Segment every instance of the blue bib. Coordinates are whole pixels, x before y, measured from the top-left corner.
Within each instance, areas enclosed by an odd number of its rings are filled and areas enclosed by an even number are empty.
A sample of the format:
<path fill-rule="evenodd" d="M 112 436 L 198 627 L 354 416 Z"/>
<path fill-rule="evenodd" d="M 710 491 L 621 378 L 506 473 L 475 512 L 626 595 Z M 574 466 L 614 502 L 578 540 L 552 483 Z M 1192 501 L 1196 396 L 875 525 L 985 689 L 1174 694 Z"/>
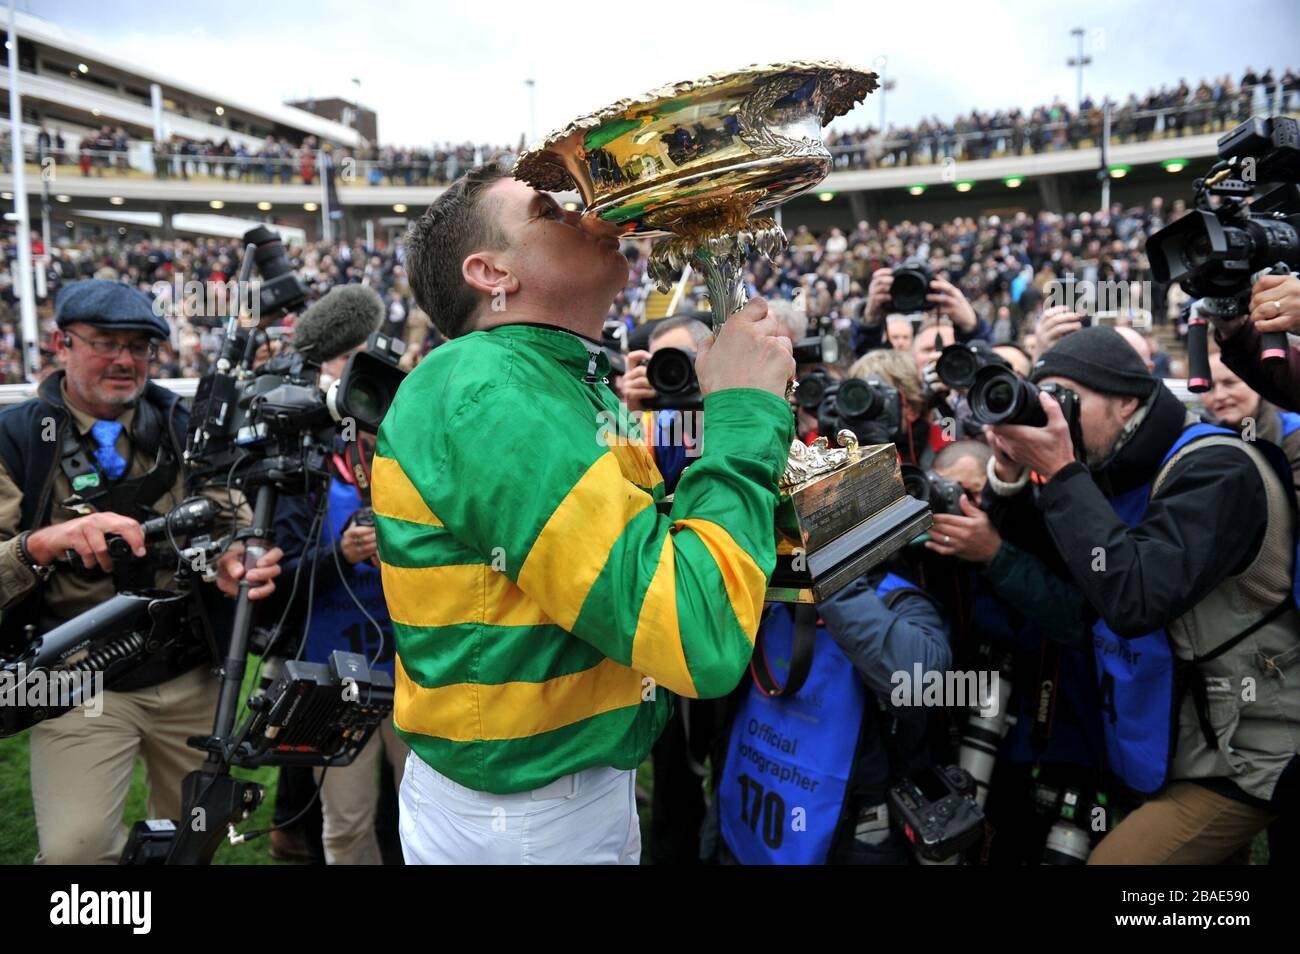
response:
<path fill-rule="evenodd" d="M 1104 737 L 1109 767 L 1128 787 L 1147 795 L 1158 791 L 1166 784 L 1177 728 L 1174 656 L 1164 627 L 1135 638 L 1124 639 L 1116 635 L 1102 618 L 1093 627 L 1094 651 L 1097 665 Z M 1111 499 L 1113 510 L 1131 528 L 1141 522 L 1149 506 L 1151 486 L 1151 482 Z M 1184 430 L 1163 458 L 1162 465 L 1191 440 L 1210 434 L 1236 435 L 1234 431 L 1198 422 Z"/>
<path fill-rule="evenodd" d="M 352 592 L 383 630 L 384 645 L 380 647 L 378 633 L 342 584 L 316 591 L 303 659 L 324 664 L 334 650 L 359 653 L 371 661 L 372 668 L 393 674 L 394 641 L 381 583 L 380 570 L 366 561 L 353 566 L 348 582 Z M 341 536 L 347 520 L 362 504 L 358 489 L 336 477 L 330 483 L 328 507 L 318 560 L 333 560 L 332 546 Z"/>
<path fill-rule="evenodd" d="M 752 682 L 732 724 L 719 793 L 721 832 L 732 852 L 742 864 L 825 864 L 842 814 L 867 699 L 867 690 L 851 663 L 823 625 L 818 624 L 808 678 L 793 696 L 769 697 Z M 794 621 L 788 606 L 776 605 L 761 625 L 767 658 L 775 677 L 784 682 L 793 649 Z M 912 584 L 890 573 L 876 589 L 878 596 Z"/>
<path fill-rule="evenodd" d="M 1278 414 L 1282 424 L 1283 439 L 1300 429 L 1300 414 L 1292 412 L 1279 410 Z M 1293 598 L 1300 608 L 1300 545 L 1297 545 L 1297 560 L 1293 577 Z"/>

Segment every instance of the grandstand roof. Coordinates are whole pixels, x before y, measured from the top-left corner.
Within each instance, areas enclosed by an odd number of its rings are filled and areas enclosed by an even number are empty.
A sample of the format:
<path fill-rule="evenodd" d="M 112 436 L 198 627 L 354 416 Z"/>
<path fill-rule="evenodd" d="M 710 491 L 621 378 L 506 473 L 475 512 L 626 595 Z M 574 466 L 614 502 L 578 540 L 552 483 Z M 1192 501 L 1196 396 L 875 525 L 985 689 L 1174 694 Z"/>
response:
<path fill-rule="evenodd" d="M 18 35 L 22 38 L 72 54 L 84 61 L 96 62 L 179 93 L 210 100 L 270 122 L 296 129 L 331 141 L 353 146 L 359 145 L 360 135 L 349 127 L 297 108 L 281 104 L 257 105 L 231 98 L 224 93 L 200 86 L 154 67 L 123 59 L 90 38 L 38 17 L 20 11 L 16 13 Z"/>

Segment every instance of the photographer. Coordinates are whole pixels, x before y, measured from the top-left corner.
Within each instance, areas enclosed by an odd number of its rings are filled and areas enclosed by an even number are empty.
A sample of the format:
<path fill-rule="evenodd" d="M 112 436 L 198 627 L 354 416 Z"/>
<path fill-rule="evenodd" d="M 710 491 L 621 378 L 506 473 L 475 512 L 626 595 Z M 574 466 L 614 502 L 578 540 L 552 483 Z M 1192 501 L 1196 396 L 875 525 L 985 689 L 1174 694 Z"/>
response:
<path fill-rule="evenodd" d="M 1271 332 L 1296 333 L 1300 328 L 1300 277 L 1293 275 L 1262 275 L 1252 287 L 1247 314 L 1228 321 L 1215 320 L 1215 336 L 1221 348 L 1224 364 L 1267 401 L 1289 411 L 1300 411 L 1300 354 L 1293 343 L 1288 342 L 1286 361 L 1260 361 L 1261 335 Z"/>
<path fill-rule="evenodd" d="M 147 556 L 139 520 L 169 511 L 185 497 L 185 477 L 181 463 L 188 413 L 175 395 L 147 381 L 148 359 L 169 330 L 144 295 L 117 282 L 91 279 L 66 286 L 57 299 L 54 343 L 65 370 L 46 378 L 37 396 L 0 414 L 0 592 L 3 610 L 3 641 L 10 645 L 23 639 L 25 625 L 42 633 L 109 599 L 115 592 L 106 534 L 119 534 L 139 557 Z M 152 659 L 104 694 L 102 716 L 92 720 L 75 713 L 39 723 L 31 731 L 31 781 L 41 850 L 38 863 L 113 863 L 127 839 L 121 820 L 136 755 L 143 755 L 149 782 L 149 815 L 156 818 L 180 817 L 180 781 L 203 762 L 203 753 L 186 745 L 187 737 L 210 731 L 219 686 L 211 671 L 210 648 L 195 642 L 179 653 Z M 232 544 L 216 566 L 218 589 L 233 597 L 244 574 L 242 543 Z M 272 593 L 281 551 L 271 550 L 247 574 L 253 600 Z M 175 556 L 131 568 L 144 585 L 166 587 L 175 569 Z M 80 567 L 59 562 L 71 551 Z M 223 488 L 214 498 L 224 504 L 230 500 Z"/>
<path fill-rule="evenodd" d="M 951 662 L 948 627 L 933 601 L 899 574 L 880 566 L 816 606 L 773 606 L 761 625 L 762 643 L 750 667 L 771 667 L 769 676 L 783 679 L 785 691 L 773 696 L 759 686 L 757 674 L 746 690 L 733 719 L 716 797 L 721 832 L 720 861 L 750 864 L 907 864 L 908 843 L 890 822 L 886 798 L 891 784 L 933 762 L 927 741 L 928 709 L 892 704 L 898 673 L 943 672 Z M 809 667 L 800 686 L 790 685 L 800 628 L 816 627 Z M 793 824 L 792 807 L 804 808 L 805 828 Z M 916 574 L 897 561 L 892 565 L 908 577 Z"/>
<path fill-rule="evenodd" d="M 864 379 L 877 378 L 898 394 L 897 402 L 881 402 L 882 411 L 872 419 L 861 424 L 841 419 L 837 427 L 832 416 L 819 411 L 819 420 L 825 420 L 826 426 L 819 426 L 819 433 L 835 434 L 840 426 L 853 429 L 862 443 L 895 443 L 903 462 L 928 467 L 939 449 L 952 441 L 935 412 L 931 410 L 914 363 L 907 353 L 879 348 L 859 358 L 849 370 L 849 378 Z"/>
<path fill-rule="evenodd" d="M 855 354 L 862 355 L 873 349 L 890 346 L 885 338 L 886 317 L 889 313 L 901 311 L 893 300 L 894 275 L 897 269 L 879 268 L 872 275 L 860 320 L 852 322 L 850 344 Z M 990 335 L 990 329 L 986 321 L 978 316 L 961 290 L 946 279 L 917 269 L 923 278 L 928 278 L 929 293 L 924 298 L 929 307 L 918 301 L 915 311 L 928 312 L 951 319 L 956 341 L 963 342 L 977 338 L 987 340 Z"/>
<path fill-rule="evenodd" d="M 1006 706 L 1012 721 L 999 747 L 991 776 L 986 813 L 995 833 L 987 855 L 990 864 L 1037 864 L 1042 860 L 1049 832 L 1059 815 L 1053 793 L 1068 788 L 1091 794 L 1096 791 L 1102 760 L 1102 742 L 1094 672 L 1081 594 L 1056 574 L 1066 572 L 1057 560 L 1049 568 L 1029 542 L 1022 547 L 1006 539 L 985 511 L 971 501 L 984 498 L 986 507 L 997 509 L 997 495 L 985 495 L 989 470 L 996 465 L 990 447 L 977 441 L 961 441 L 944 448 L 934 460 L 934 473 L 961 485 L 960 512 L 936 513 L 926 549 L 963 562 L 947 569 L 961 595 L 951 601 L 943 589 L 935 594 L 956 607 L 968 607 L 968 619 L 956 618 L 954 626 L 959 646 L 977 644 L 980 650 L 956 661 L 958 666 L 984 668 L 1009 655 L 1010 698 Z M 1021 538 L 1033 532 L 1033 520 L 1019 519 L 1001 530 Z"/>
<path fill-rule="evenodd" d="M 561 209 L 552 198 L 489 166 L 473 170 L 446 190 L 408 231 L 406 261 L 415 298 L 449 339 L 407 376 L 380 430 L 375 461 L 374 503 L 384 586 L 398 644 L 394 722 L 412 749 L 401 786 L 403 851 L 410 863 L 637 863 L 640 851 L 634 773 L 669 719 L 670 692 L 696 698 L 726 695 L 744 674 L 775 557 L 773 517 L 795 427 L 784 393 L 795 368 L 790 342 L 780 338 L 762 300 L 751 301 L 700 347 L 696 368 L 704 405 L 703 453 L 680 478 L 670 515 L 655 508 L 664 493 L 650 454 L 605 382 L 609 365 L 598 339 L 611 303 L 628 278 L 617 231 L 598 219 Z"/>
<path fill-rule="evenodd" d="M 710 337 L 709 327 L 697 319 L 681 315 L 658 322 L 650 335 L 649 350 L 632 351 L 627 356 L 628 370 L 623 379 L 623 396 L 629 410 L 640 411 L 660 396 L 650 384 L 647 375 L 648 362 L 654 354 L 666 348 L 676 348 L 695 357 L 703 341 Z M 671 493 L 690 459 L 685 443 L 697 436 L 682 425 L 681 411 L 675 408 L 664 408 L 657 410 L 647 410 L 643 417 L 643 432 L 648 438 L 653 432 L 652 451 L 656 465 L 664 481 L 665 493 Z M 683 441 L 674 440 L 674 426 L 680 429 Z"/>
<path fill-rule="evenodd" d="M 1099 618 L 1093 628 L 1109 768 L 1131 791 L 1149 798 L 1104 839 L 1090 859 L 1093 863 L 1214 863 L 1238 856 L 1293 796 L 1297 767 L 1294 725 L 1300 714 L 1300 659 L 1295 652 L 1299 620 L 1291 593 L 1294 569 L 1294 519 L 1288 488 L 1265 450 L 1197 421 L 1146 369 L 1133 349 L 1109 328 L 1086 328 L 1067 336 L 1035 363 L 1033 380 L 1071 388 L 1078 396 L 1082 447 L 1074 447 L 1062 408 L 1051 395 L 1039 394 L 1046 426 L 1000 425 L 992 428 L 994 448 L 1045 479 L 1037 502 L 1050 535 L 1073 580 Z"/>

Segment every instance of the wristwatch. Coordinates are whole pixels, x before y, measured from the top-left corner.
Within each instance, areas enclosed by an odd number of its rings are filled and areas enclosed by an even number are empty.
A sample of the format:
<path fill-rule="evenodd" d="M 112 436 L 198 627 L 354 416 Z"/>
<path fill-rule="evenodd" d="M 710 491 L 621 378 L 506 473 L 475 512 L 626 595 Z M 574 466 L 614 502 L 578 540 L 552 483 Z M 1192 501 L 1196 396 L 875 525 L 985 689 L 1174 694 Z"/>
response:
<path fill-rule="evenodd" d="M 37 563 L 27 547 L 27 539 L 32 531 L 25 531 L 18 536 L 18 549 L 21 562 L 31 570 L 38 580 L 43 582 L 48 579 L 55 569 L 54 565 L 43 566 Z"/>

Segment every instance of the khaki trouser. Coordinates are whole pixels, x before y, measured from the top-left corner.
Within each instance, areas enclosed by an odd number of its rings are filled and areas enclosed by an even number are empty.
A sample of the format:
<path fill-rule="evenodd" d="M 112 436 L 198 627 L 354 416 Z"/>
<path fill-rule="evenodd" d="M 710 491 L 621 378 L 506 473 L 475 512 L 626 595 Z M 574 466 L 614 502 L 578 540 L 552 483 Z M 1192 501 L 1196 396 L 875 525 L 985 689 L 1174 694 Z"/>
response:
<path fill-rule="evenodd" d="M 1276 818 L 1275 814 L 1218 794 L 1193 782 L 1174 782 L 1162 795 L 1147 802 L 1124 819 L 1092 852 L 1087 864 L 1200 864 L 1247 863 L 1252 839 Z"/>
<path fill-rule="evenodd" d="M 323 824 L 322 839 L 327 865 L 380 865 L 382 859 L 375 828 L 378 792 L 377 777 L 381 755 L 387 758 L 393 770 L 396 784 L 400 788 L 408 747 L 397 734 L 391 719 L 385 719 L 352 763 L 345 767 L 328 768 L 321 789 Z M 315 778 L 320 781 L 320 768 L 314 770 Z"/>
<path fill-rule="evenodd" d="M 33 727 L 30 737 L 30 777 L 40 847 L 36 864 L 116 864 L 128 838 L 122 819 L 137 753 L 144 758 L 148 791 L 148 818 L 181 819 L 181 783 L 186 774 L 201 767 L 205 754 L 186 745 L 187 737 L 211 733 L 220 681 L 204 666 L 153 687 L 129 692 L 105 691 L 101 714 L 91 718 L 82 708 Z"/>

